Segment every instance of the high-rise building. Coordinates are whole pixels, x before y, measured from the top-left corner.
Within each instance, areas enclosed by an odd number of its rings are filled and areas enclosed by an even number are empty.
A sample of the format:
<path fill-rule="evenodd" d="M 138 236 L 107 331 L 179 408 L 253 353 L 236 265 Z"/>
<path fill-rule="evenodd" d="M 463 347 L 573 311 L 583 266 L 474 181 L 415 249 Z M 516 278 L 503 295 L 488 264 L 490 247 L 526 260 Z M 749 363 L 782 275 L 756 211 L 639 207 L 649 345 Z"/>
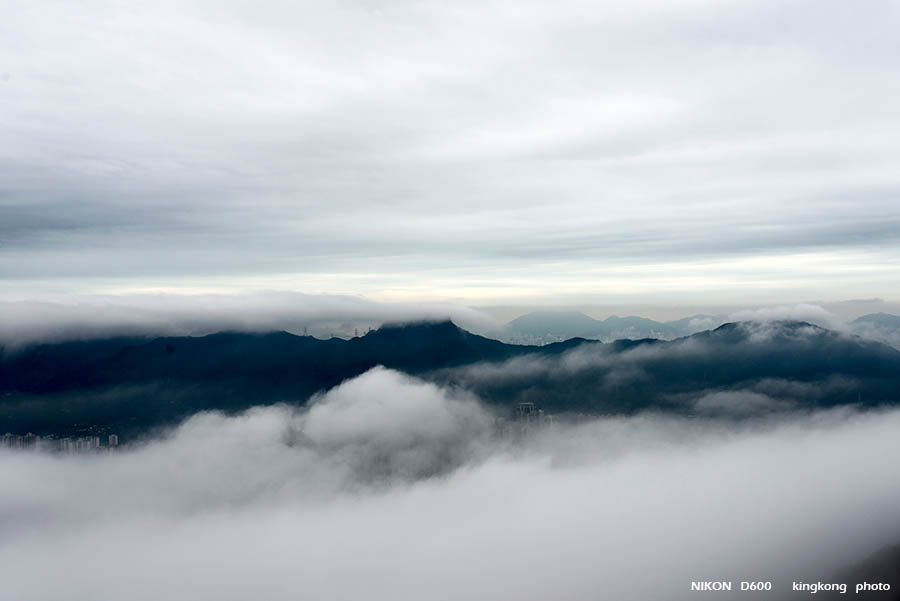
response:
<path fill-rule="evenodd" d="M 537 411 L 535 404 L 532 402 L 520 402 L 517 407 L 517 418 L 521 420 L 529 420 L 536 415 Z"/>
<path fill-rule="evenodd" d="M 515 422 L 520 433 L 524 435 L 529 433 L 536 429 L 552 425 L 554 420 L 552 415 L 545 413 L 543 409 L 538 409 L 535 403 L 531 402 L 521 402 L 516 406 Z"/>

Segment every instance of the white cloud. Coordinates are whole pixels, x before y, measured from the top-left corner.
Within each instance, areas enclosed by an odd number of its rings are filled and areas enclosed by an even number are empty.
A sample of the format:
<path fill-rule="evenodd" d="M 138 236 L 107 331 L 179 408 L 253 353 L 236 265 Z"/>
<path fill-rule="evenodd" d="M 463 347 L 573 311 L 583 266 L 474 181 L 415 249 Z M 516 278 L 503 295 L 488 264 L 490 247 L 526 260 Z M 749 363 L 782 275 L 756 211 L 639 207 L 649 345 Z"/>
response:
<path fill-rule="evenodd" d="M 792 403 L 777 400 L 757 392 L 740 390 L 738 391 L 720 391 L 704 394 L 694 402 L 693 406 L 695 410 L 702 414 L 739 416 L 764 414 L 767 412 L 788 410 L 792 407 Z"/>
<path fill-rule="evenodd" d="M 421 303 L 377 302 L 359 296 L 315 295 L 272 291 L 241 294 L 139 294 L 117 295 L 55 295 L 40 299 L 0 300 L 0 343 L 14 346 L 34 342 L 52 342 L 117 335 L 203 335 L 225 330 L 240 331 L 270 331 L 285 330 L 297 334 L 307 333 L 318 337 L 349 336 L 389 323 L 434 319 L 451 319 L 460 326 L 475 332 L 491 331 L 499 326 L 492 318 L 479 310 L 452 303 Z"/>
<path fill-rule="evenodd" d="M 337 386 L 321 397 L 314 398 L 299 426 L 300 438 L 327 452 L 341 454 L 357 473 L 419 476 L 437 474 L 465 463 L 479 453 L 478 443 L 485 443 L 493 427 L 493 418 L 468 395 L 460 393 L 452 397 L 433 384 L 416 381 L 384 368 L 376 368 L 361 376 Z"/>
<path fill-rule="evenodd" d="M 210 413 L 194 417 L 167 437 L 117 455 L 57 457 L 0 451 L 0 562 L 4 595 L 23 600 L 57 598 L 128 599 L 336 599 L 597 599 L 689 599 L 691 579 L 772 579 L 783 588 L 793 579 L 820 580 L 900 536 L 895 524 L 900 412 L 831 412 L 749 424 L 643 416 L 602 420 L 550 430 L 517 445 L 489 439 L 477 425 L 486 415 L 472 399 L 378 369 L 322 397 L 309 414 L 281 408 L 258 409 L 232 418 Z M 372 444 L 393 461 L 404 457 L 408 443 L 426 434 L 434 439 L 420 451 L 441 458 L 450 449 L 463 450 L 463 460 L 437 477 L 390 468 L 373 480 L 366 472 Z"/>
<path fill-rule="evenodd" d="M 844 331 L 849 328 L 844 320 L 820 306 L 814 304 L 802 303 L 794 305 L 782 305 L 737 311 L 729 316 L 729 321 L 753 321 L 763 323 L 782 320 L 795 321 L 802 321 L 830 329 Z"/>

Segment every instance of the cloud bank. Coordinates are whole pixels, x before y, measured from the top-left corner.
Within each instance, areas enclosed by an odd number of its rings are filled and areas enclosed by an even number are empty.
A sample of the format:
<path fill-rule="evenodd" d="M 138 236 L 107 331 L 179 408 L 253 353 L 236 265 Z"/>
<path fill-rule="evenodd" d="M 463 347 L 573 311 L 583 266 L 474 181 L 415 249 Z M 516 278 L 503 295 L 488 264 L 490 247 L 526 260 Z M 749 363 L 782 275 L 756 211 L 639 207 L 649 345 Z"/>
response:
<path fill-rule="evenodd" d="M 524 439 L 507 440 L 492 430 L 493 416 L 471 396 L 378 368 L 319 397 L 306 412 L 282 407 L 255 409 L 231 418 L 214 413 L 196 415 L 166 436 L 115 455 L 59 456 L 7 451 L 0 452 L 0 570 L 4 595 L 24 601 L 50 598 L 133 599 L 398 599 L 688 599 L 691 580 L 816 580 L 900 538 L 900 519 L 897 515 L 900 412 L 856 413 L 845 409 L 742 424 L 644 415 L 558 426 Z"/>
<path fill-rule="evenodd" d="M 491 310 L 447 302 L 383 302 L 359 296 L 306 294 L 294 292 L 270 290 L 254 292 L 219 294 L 138 293 L 113 295 L 93 294 L 55 294 L 30 297 L 0 296 L 0 345 L 15 347 L 36 343 L 48 343 L 116 336 L 196 336 L 225 331 L 259 332 L 284 330 L 296 334 L 307 334 L 323 338 L 334 336 L 347 337 L 390 323 L 449 319 L 467 330 L 497 339 L 504 339 L 503 323 L 493 316 Z M 900 317 L 888 323 L 877 321 L 850 321 L 861 309 L 843 316 L 819 304 L 802 303 L 736 310 L 718 317 L 692 318 L 685 327 L 690 332 L 714 328 L 724 321 L 751 321 L 763 323 L 781 320 L 804 321 L 837 331 L 880 341 L 900 349 Z M 891 304 L 876 303 L 868 309 L 900 310 Z M 591 337 L 592 333 L 573 330 L 570 335 Z M 635 337 L 619 332 L 620 337 Z"/>
<path fill-rule="evenodd" d="M 0 300 L 0 344 L 15 346 L 32 343 L 55 342 L 113 336 L 164 336 L 203 335 L 224 331 L 241 331 L 260 332 L 281 330 L 327 338 L 333 336 L 349 337 L 384 324 L 429 319 L 451 319 L 461 326 L 472 331 L 491 331 L 499 325 L 486 313 L 454 303 L 427 303 L 378 302 L 358 296 L 314 295 L 280 291 L 268 291 L 242 294 L 196 294 L 63 295 L 42 299 Z"/>

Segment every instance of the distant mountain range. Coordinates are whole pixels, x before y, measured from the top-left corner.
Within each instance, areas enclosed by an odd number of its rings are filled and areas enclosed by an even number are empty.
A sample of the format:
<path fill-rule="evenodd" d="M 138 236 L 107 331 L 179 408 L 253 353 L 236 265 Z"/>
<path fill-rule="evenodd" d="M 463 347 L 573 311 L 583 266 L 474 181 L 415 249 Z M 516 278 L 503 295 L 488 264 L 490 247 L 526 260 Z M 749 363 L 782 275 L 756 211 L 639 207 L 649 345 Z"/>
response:
<path fill-rule="evenodd" d="M 722 316 L 704 315 L 696 315 L 677 320 L 662 322 L 638 316 L 619 317 L 614 315 L 602 320 L 597 320 L 581 312 L 568 310 L 543 310 L 529 313 L 512 320 L 499 333 L 497 337 L 506 342 L 524 344 L 544 344 L 578 337 L 608 341 L 623 339 L 657 338 L 667 340 L 685 336 L 719 326 L 726 321 Z"/>
<path fill-rule="evenodd" d="M 566 310 L 542 310 L 529 313 L 512 320 L 494 334 L 498 339 L 508 343 L 540 345 L 576 337 L 606 341 L 651 338 L 670 340 L 715 328 L 729 321 L 727 317 L 720 315 L 699 314 L 676 320 L 662 322 L 638 316 L 619 317 L 614 315 L 602 320 L 598 320 L 578 311 Z M 847 324 L 847 330 L 854 334 L 900 348 L 900 316 L 883 313 L 876 313 L 862 316 Z"/>
<path fill-rule="evenodd" d="M 876 313 L 862 316 L 850 322 L 851 330 L 854 334 L 886 343 L 896 348 L 900 348 L 900 316 L 893 315 L 885 313 Z"/>
<path fill-rule="evenodd" d="M 577 338 L 542 346 L 512 345 L 469 333 L 448 321 L 383 327 L 359 338 L 323 340 L 280 332 L 263 334 L 223 333 L 203 337 L 127 338 L 39 345 L 0 354 L 0 431 L 70 434 L 91 431 L 137 435 L 208 409 L 231 411 L 283 401 L 303 406 L 310 396 L 381 365 L 443 384 L 472 390 L 503 413 L 522 401 L 533 401 L 550 411 L 568 413 L 628 413 L 648 409 L 704 414 L 742 414 L 853 403 L 872 405 L 897 402 L 900 389 L 900 352 L 886 345 L 799 322 L 733 323 L 672 341 L 649 339 L 604 343 Z"/>

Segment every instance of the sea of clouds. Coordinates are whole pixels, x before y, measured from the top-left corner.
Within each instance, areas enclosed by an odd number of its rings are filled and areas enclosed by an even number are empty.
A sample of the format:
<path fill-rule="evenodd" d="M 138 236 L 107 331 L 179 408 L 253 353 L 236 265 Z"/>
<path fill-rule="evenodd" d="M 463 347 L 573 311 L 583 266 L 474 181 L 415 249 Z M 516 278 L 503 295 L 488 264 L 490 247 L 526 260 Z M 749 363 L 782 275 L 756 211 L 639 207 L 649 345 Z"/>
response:
<path fill-rule="evenodd" d="M 305 410 L 287 406 L 257 408 L 238 415 L 200 413 L 166 434 L 107 455 L 62 455 L 0 449 L 0 598 L 24 601 L 54 599 L 128 600 L 365 599 L 687 599 L 694 580 L 770 580 L 783 590 L 794 580 L 822 581 L 900 538 L 900 436 L 900 411 L 858 412 L 846 409 L 745 420 L 689 419 L 649 414 L 556 424 L 523 436 L 509 436 L 496 427 L 497 416 L 467 391 L 435 385 L 378 367 L 315 398 Z"/>

